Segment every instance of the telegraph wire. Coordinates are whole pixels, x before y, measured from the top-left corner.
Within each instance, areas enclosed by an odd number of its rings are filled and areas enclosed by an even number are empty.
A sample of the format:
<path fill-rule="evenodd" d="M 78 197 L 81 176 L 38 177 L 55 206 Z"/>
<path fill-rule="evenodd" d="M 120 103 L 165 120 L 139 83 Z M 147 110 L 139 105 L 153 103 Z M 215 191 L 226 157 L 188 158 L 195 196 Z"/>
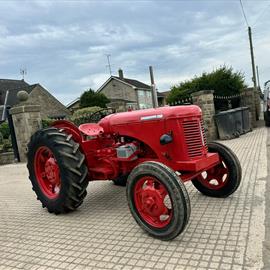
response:
<path fill-rule="evenodd" d="M 253 25 L 253 27 L 254 27 L 261 17 L 264 16 L 264 15 L 269 7 L 270 7 L 270 3 L 259 15 L 256 19 Z"/>
<path fill-rule="evenodd" d="M 257 81 L 255 67 L 255 62 L 253 48 L 252 34 L 251 27 L 249 25 L 244 9 L 242 2 L 242 0 L 239 0 L 240 2 L 241 7 L 244 18 L 247 25 L 248 31 L 249 40 L 250 50 L 251 57 L 252 71 L 252 75 L 253 75 L 252 79 L 254 86 L 254 91 L 258 90 L 257 89 Z"/>
<path fill-rule="evenodd" d="M 249 24 L 246 16 L 242 2 L 242 0 L 238 0 L 240 1 L 241 8 L 243 15 L 243 16 L 248 27 L 249 27 Z"/>

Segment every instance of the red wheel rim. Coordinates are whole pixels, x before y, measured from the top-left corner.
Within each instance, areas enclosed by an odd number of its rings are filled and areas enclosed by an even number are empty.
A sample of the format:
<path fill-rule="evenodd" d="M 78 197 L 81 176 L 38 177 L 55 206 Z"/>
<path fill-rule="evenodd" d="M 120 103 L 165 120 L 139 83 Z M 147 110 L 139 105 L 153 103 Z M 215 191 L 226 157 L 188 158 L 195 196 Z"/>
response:
<path fill-rule="evenodd" d="M 150 176 L 144 176 L 136 182 L 134 190 L 134 202 L 138 213 L 145 222 L 154 227 L 159 228 L 163 228 L 169 224 L 171 220 L 173 213 L 173 208 L 172 201 L 165 186 L 161 182 L 155 178 Z"/>
<path fill-rule="evenodd" d="M 61 182 L 60 174 L 60 170 L 56 160 L 52 152 L 48 147 L 43 146 L 37 149 L 34 160 L 34 165 L 36 178 L 40 188 L 44 195 L 48 197 L 50 199 L 54 199 L 58 197 L 60 192 Z"/>
<path fill-rule="evenodd" d="M 221 163 L 210 169 L 206 171 L 205 171 L 200 175 L 198 177 L 199 182 L 203 184 L 206 187 L 213 190 L 218 190 L 225 186 L 227 183 L 229 175 L 229 171 L 228 168 L 225 163 L 224 160 L 221 160 Z"/>

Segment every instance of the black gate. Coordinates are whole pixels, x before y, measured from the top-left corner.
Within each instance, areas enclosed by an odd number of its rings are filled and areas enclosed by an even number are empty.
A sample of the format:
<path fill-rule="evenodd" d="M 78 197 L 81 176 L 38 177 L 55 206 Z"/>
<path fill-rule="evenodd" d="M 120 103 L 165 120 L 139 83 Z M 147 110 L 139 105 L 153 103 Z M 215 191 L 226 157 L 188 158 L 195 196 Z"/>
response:
<path fill-rule="evenodd" d="M 240 94 L 236 94 L 238 95 L 224 96 L 214 95 L 214 103 L 216 112 L 224 111 L 240 107 L 241 105 L 241 96 Z"/>
<path fill-rule="evenodd" d="M 9 138 L 5 138 L 5 142 L 2 147 L 1 152 L 6 153 L 6 152 L 10 152 L 10 142 L 12 147 L 14 155 L 14 160 L 20 162 L 20 158 L 18 148 L 16 136 L 12 116 L 9 111 L 11 107 L 9 106 L 7 106 L 4 110 L 3 115 L 4 113 L 4 118 L 2 119 L 0 124 L 7 123 L 8 123 L 9 130 L 10 136 L 7 137 Z"/>
<path fill-rule="evenodd" d="M 191 96 L 188 96 L 190 97 L 180 99 L 176 101 L 169 104 L 171 106 L 176 106 L 185 105 L 189 105 L 193 104 L 193 100 Z"/>

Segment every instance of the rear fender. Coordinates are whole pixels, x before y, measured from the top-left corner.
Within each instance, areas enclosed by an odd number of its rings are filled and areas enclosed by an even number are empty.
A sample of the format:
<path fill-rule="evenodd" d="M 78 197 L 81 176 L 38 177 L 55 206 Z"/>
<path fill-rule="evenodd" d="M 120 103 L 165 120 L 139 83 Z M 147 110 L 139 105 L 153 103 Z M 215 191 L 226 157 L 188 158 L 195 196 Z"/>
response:
<path fill-rule="evenodd" d="M 76 126 L 72 123 L 68 121 L 64 120 L 58 120 L 54 122 L 53 121 L 52 126 L 57 128 L 60 129 L 64 129 L 66 134 L 72 134 L 74 140 L 82 145 L 82 139 L 83 139 L 79 130 L 77 126 Z"/>

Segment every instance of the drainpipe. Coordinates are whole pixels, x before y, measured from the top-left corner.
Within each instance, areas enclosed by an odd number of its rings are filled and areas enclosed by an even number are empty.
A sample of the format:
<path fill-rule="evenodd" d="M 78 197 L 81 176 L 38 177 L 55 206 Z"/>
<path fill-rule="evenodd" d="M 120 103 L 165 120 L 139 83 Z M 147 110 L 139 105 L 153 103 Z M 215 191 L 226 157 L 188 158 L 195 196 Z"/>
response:
<path fill-rule="evenodd" d="M 2 116 L 1 120 L 4 121 L 5 120 L 6 112 L 7 103 L 9 92 L 9 90 L 6 91 L 6 92 L 4 104 L 2 115 Z"/>

